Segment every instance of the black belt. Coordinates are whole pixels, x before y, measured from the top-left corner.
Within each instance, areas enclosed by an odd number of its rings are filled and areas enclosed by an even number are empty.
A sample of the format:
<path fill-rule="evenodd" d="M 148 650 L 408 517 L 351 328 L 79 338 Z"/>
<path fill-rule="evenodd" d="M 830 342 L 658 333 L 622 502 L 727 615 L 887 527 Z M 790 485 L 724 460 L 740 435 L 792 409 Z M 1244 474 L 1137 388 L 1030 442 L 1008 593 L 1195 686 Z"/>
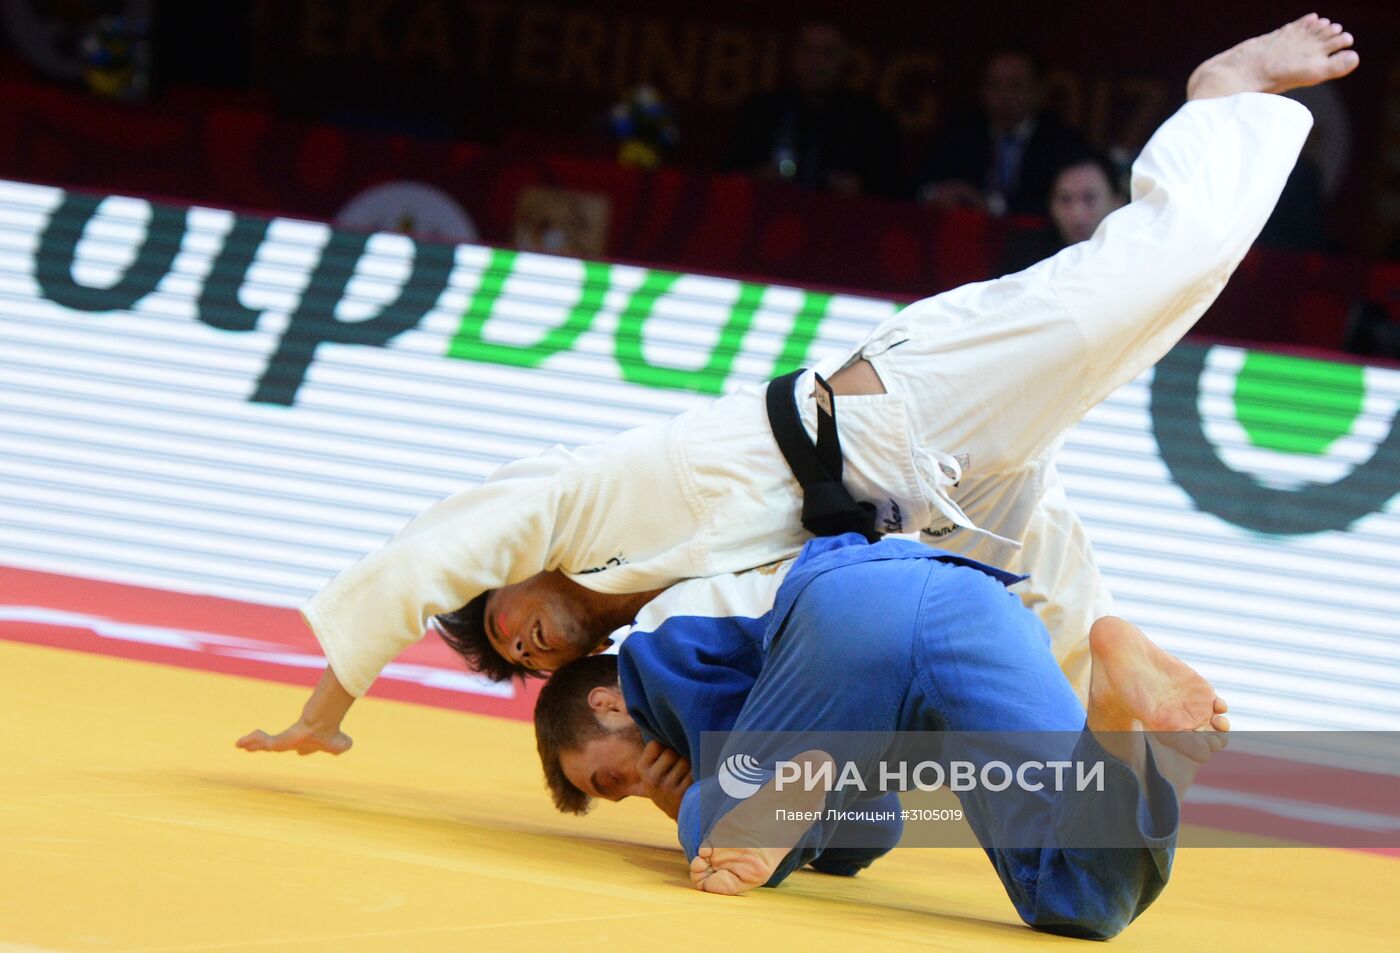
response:
<path fill-rule="evenodd" d="M 835 396 L 830 386 L 820 375 L 816 375 L 817 439 L 814 447 L 802 424 L 794 387 L 804 371 L 798 370 L 769 382 L 766 395 L 768 417 L 776 441 L 794 476 L 802 487 L 804 499 L 801 520 L 803 527 L 816 536 L 831 536 L 855 532 L 874 542 L 881 535 L 875 530 L 876 510 L 872 504 L 857 501 L 842 482 L 843 463 L 835 415 Z"/>

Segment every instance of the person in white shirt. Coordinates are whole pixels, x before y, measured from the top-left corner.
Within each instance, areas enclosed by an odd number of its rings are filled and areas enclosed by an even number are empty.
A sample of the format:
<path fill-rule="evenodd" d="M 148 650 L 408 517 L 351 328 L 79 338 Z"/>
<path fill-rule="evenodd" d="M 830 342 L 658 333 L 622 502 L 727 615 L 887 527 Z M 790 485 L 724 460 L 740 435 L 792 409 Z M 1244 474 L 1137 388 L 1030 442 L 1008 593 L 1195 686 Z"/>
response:
<path fill-rule="evenodd" d="M 1359 63 L 1351 35 L 1325 18 L 1311 14 L 1202 62 L 1187 82 L 1187 102 L 1156 132 L 1133 167 L 1130 203 L 1107 217 L 1092 237 L 1021 273 L 966 286 L 914 303 L 882 323 L 852 352 L 821 362 L 798 380 L 796 393 L 808 434 L 815 432 L 814 372 L 828 378 L 838 399 L 847 488 L 877 507 L 877 525 L 887 532 L 920 532 L 937 546 L 1031 577 L 1017 592 L 1051 632 L 1056 660 L 1082 699 L 1087 691 L 1089 626 L 1113 610 L 1085 533 L 1067 502 L 1053 462 L 1064 433 L 1107 395 L 1157 362 L 1211 304 L 1269 217 L 1312 124 L 1307 109 L 1279 93 L 1345 76 Z M 738 571 L 792 556 L 808 537 L 799 522 L 803 493 L 774 441 L 761 388 L 745 388 L 676 418 L 571 451 L 559 447 L 502 467 L 484 483 L 437 502 L 376 551 L 335 577 L 302 612 L 327 656 L 328 667 L 297 723 L 275 736 L 257 730 L 238 741 L 247 750 L 345 751 L 351 741 L 339 728 L 346 710 L 400 651 L 422 637 L 429 620 L 446 612 L 460 627 L 451 639 L 478 668 L 552 670 L 584 651 L 546 619 L 517 617 L 509 629 L 489 609 L 492 591 L 540 577 L 595 593 L 645 595 L 682 579 Z"/>

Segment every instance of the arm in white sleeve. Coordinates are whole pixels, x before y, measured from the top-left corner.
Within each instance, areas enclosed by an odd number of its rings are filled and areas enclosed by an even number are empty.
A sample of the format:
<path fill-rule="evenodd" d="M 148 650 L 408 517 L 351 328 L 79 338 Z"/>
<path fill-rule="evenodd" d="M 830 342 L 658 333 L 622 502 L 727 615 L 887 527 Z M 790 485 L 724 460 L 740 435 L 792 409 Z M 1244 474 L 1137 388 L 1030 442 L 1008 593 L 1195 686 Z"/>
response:
<path fill-rule="evenodd" d="M 558 447 L 499 468 L 485 483 L 447 497 L 415 518 L 390 541 L 332 580 L 302 610 L 340 683 L 354 696 L 362 696 L 387 662 L 422 636 L 429 617 L 458 609 L 485 591 L 521 581 L 541 571 L 561 569 L 588 587 L 604 591 L 636 592 L 665 585 L 706 568 L 703 551 L 694 541 L 706 519 L 706 505 L 688 492 L 672 449 L 673 420 L 617 434 L 600 443 L 571 450 Z"/>
<path fill-rule="evenodd" d="M 1131 203 L 1109 215 L 1090 240 L 1071 247 L 1029 272 L 1048 283 L 1084 335 L 1086 363 L 1078 372 L 1094 386 L 1081 389 L 1079 407 L 1069 408 L 1075 419 L 1161 358 L 1183 336 L 1213 302 L 1270 217 L 1312 127 L 1312 114 L 1297 101 L 1271 94 L 1245 93 L 1187 102 L 1154 133 L 1132 168 Z"/>
<path fill-rule="evenodd" d="M 558 560 L 561 537 L 571 526 L 560 514 L 573 497 L 581 477 L 573 457 L 560 449 L 535 458 L 507 465 L 487 482 L 449 496 L 420 514 L 391 540 L 333 579 L 301 609 L 340 683 L 355 697 L 363 695 L 380 672 L 398 653 L 421 638 L 430 616 L 458 609 L 481 592 L 524 579 Z"/>

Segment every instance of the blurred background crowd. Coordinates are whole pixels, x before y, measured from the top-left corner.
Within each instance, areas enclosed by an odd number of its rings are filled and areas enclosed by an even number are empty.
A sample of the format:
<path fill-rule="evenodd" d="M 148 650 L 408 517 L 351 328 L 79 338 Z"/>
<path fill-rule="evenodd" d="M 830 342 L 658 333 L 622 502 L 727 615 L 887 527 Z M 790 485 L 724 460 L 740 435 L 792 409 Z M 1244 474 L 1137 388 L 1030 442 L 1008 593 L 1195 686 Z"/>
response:
<path fill-rule="evenodd" d="M 1090 234 L 1127 197 L 1131 162 L 1155 127 L 1179 105 L 1190 68 L 1206 55 L 1303 12 L 1256 0 L 1224 5 L 1195 0 L 1129 10 L 1117 4 L 906 2 L 895 4 L 713 0 L 702 8 L 635 0 L 202 0 L 0 0 L 5 41 L 0 63 L 0 177 L 331 221 L 345 228 L 401 231 L 427 241 L 471 242 L 909 298 L 1021 269 Z M 1301 93 L 1317 119 L 1314 133 L 1263 236 L 1202 330 L 1220 338 L 1334 349 L 1399 359 L 1400 352 L 1400 51 L 1400 6 L 1379 0 L 1346 0 L 1322 11 L 1356 34 L 1363 68 L 1350 80 Z"/>

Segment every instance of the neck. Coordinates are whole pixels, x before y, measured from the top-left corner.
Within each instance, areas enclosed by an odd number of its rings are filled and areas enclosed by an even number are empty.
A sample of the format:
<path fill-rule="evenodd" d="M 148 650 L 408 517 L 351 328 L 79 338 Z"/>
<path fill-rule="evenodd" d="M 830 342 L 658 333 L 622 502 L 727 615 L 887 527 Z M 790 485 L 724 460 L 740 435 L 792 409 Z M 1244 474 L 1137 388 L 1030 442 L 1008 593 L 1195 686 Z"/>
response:
<path fill-rule="evenodd" d="M 601 642 L 610 633 L 633 622 L 641 608 L 664 591 L 666 587 L 638 593 L 604 593 L 589 589 L 561 575 L 560 579 L 571 589 L 588 623 L 588 631 L 600 633 L 596 641 Z"/>
<path fill-rule="evenodd" d="M 601 627 L 606 626 L 609 632 L 634 622 L 639 610 L 666 589 L 662 588 L 639 593 L 606 595 L 607 602 L 596 618 Z"/>

